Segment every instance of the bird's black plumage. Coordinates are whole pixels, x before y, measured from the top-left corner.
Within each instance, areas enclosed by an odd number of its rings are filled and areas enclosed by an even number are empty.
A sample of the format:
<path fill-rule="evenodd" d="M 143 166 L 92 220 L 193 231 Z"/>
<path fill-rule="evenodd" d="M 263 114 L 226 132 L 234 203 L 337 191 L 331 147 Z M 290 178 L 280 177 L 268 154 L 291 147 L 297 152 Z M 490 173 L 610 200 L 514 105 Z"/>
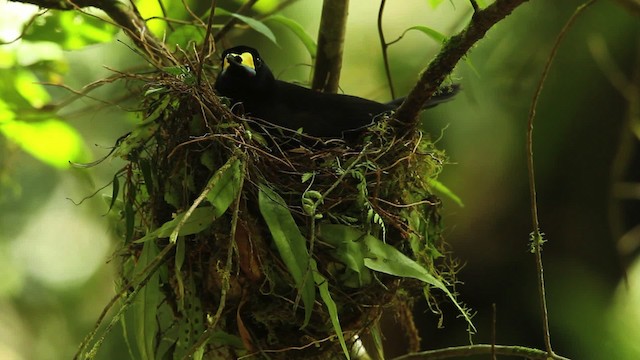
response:
<path fill-rule="evenodd" d="M 302 129 L 305 134 L 318 137 L 340 137 L 372 124 L 378 116 L 393 110 L 401 103 L 401 98 L 385 104 L 350 95 L 322 93 L 293 84 L 275 79 L 271 71 L 255 49 L 245 46 L 237 46 L 224 51 L 222 55 L 223 62 L 221 71 L 214 86 L 220 95 L 231 98 L 233 102 L 242 102 L 246 114 L 292 130 Z M 456 85 L 449 90 L 435 97 L 424 107 L 430 107 L 453 97 L 458 89 Z"/>

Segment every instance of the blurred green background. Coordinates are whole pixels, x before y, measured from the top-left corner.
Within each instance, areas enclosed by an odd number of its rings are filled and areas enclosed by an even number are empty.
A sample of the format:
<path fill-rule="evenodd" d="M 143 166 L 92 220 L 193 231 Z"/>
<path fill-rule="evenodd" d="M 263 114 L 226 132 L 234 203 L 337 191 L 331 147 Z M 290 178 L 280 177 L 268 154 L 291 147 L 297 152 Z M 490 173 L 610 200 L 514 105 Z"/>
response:
<path fill-rule="evenodd" d="M 541 225 L 547 239 L 544 251 L 552 340 L 558 353 L 576 359 L 640 359 L 640 263 L 634 262 L 640 242 L 637 230 L 619 243 L 619 237 L 640 223 L 639 169 L 638 138 L 631 135 L 630 128 L 640 135 L 639 119 L 630 124 L 629 106 L 640 99 L 626 99 L 615 85 L 618 77 L 630 82 L 640 71 L 640 21 L 613 1 L 600 1 L 579 18 L 560 48 L 541 97 L 536 119 L 534 143 Z M 448 153 L 450 162 L 439 179 L 464 200 L 464 208 L 446 200 L 443 212 L 446 236 L 463 267 L 456 288 L 462 300 L 477 311 L 475 343 L 490 343 L 492 328 L 492 303 L 496 305 L 496 343 L 543 347 L 533 256 L 528 251 L 528 238 L 531 231 L 525 151 L 526 121 L 533 93 L 555 38 L 580 1 L 532 0 L 490 31 L 455 72 L 454 78 L 465 89 L 455 100 L 423 113 L 424 127 Z M 90 169 L 70 169 L 66 161 L 51 164 L 27 152 L 5 129 L 0 141 L 0 359 L 69 359 L 114 292 L 114 268 L 111 255 L 118 242 L 108 231 L 107 206 L 99 195 L 74 205 L 109 183 L 121 164 L 112 159 Z M 68 85 L 72 90 L 115 73 L 109 69 L 128 70 L 144 65 L 143 59 L 126 46 L 127 40 L 120 32 L 116 40 L 89 46 L 72 36 L 55 38 L 63 48 L 36 38 L 0 46 L 1 103 L 14 104 L 30 98 L 56 103 L 72 94 L 61 86 L 46 86 L 48 95 L 37 95 L 27 86 L 16 95 L 19 72 L 26 69 L 37 75 L 39 81 Z M 135 101 L 125 101 L 116 106 L 103 103 L 125 96 L 131 84 L 115 83 L 104 86 L 56 112 L 73 133 L 36 139 L 44 145 L 44 153 L 63 152 L 75 140 L 80 150 L 63 159 L 88 162 L 105 156 L 116 140 L 135 125 Z M 341 84 L 342 92 L 381 101 L 390 101 L 376 26 L 378 2 L 351 0 Z M 389 42 L 411 26 L 424 25 L 450 36 L 460 30 L 472 15 L 468 1 L 443 1 L 407 0 L 388 3 L 384 16 L 384 31 Z M 311 59 L 301 42 L 285 27 L 267 22 L 277 37 L 277 45 L 252 30 L 234 30 L 223 45 L 246 44 L 257 48 L 279 79 L 308 83 Z M 396 93 L 407 94 L 420 72 L 439 49 L 439 44 L 418 31 L 411 31 L 388 51 Z M 456 311 L 446 308 L 444 328 L 437 329 L 437 318 L 422 304 L 417 304 L 415 315 L 426 349 L 469 343 L 464 321 L 455 318 Z M 0 40 L 8 41 L 16 38 L 36 7 L 4 2 L 0 3 Z M 282 14 L 299 22 L 310 36 L 316 37 L 322 1 L 300 0 L 287 7 Z M 104 360 L 129 357 L 118 329 L 110 335 L 97 357 Z M 167 1 L 170 17 L 183 17 L 180 1 Z M 154 16 L 153 1 L 140 1 L 139 6 L 144 17 Z M 615 189 L 612 178 L 634 184 L 625 195 Z M 257 13 L 271 10 L 278 1 L 260 1 Z M 38 119 L 38 111 L 19 111 L 17 119 Z M 233 1 L 217 1 L 220 6 L 233 11 L 239 4 Z M 0 107 L 0 128 L 10 120 Z M 163 31 L 162 22 L 152 21 L 156 31 Z M 390 352 L 403 353 L 400 341 Z M 98 194 L 111 194 L 109 186 Z"/>

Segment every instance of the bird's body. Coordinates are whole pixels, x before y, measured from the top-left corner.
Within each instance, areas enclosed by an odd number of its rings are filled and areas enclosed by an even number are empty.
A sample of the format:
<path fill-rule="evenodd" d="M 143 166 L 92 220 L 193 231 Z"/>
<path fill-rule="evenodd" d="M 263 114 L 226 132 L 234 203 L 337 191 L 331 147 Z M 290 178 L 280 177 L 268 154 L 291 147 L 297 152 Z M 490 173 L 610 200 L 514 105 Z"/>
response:
<path fill-rule="evenodd" d="M 322 93 L 290 83 L 275 79 L 273 75 L 256 50 L 245 46 L 239 46 L 226 50 L 223 54 L 223 64 L 221 72 L 216 80 L 215 88 L 221 95 L 242 103 L 246 114 L 295 131 L 301 129 L 307 135 L 318 137 L 342 137 L 351 132 L 355 132 L 373 123 L 377 117 L 394 109 L 400 104 L 397 100 L 387 104 L 349 95 Z M 433 100 L 427 107 L 433 106 L 454 96 L 457 91 L 457 87 Z"/>

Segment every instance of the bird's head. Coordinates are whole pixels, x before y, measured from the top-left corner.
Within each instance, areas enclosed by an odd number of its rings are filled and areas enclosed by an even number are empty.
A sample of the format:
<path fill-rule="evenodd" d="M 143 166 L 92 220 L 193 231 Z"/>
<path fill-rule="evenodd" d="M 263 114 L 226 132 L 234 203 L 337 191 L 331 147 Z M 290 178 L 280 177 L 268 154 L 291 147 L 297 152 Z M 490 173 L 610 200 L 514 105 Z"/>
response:
<path fill-rule="evenodd" d="M 242 100 L 248 96 L 252 96 L 257 92 L 268 92 L 271 85 L 274 79 L 270 70 L 262 60 L 257 50 L 246 46 L 237 46 L 224 51 L 222 55 L 222 64 L 220 73 L 216 79 L 215 88 L 221 95 L 239 100 Z"/>

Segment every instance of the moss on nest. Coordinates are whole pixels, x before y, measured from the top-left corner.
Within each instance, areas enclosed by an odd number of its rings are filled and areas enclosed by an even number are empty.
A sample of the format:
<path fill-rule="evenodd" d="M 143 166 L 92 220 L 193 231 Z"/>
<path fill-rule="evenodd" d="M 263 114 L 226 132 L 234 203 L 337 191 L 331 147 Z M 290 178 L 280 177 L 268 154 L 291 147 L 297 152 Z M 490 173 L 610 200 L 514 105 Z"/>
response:
<path fill-rule="evenodd" d="M 115 203 L 124 221 L 121 282 L 130 286 L 143 305 L 133 305 L 128 324 L 132 329 L 144 329 L 137 342 L 138 351 L 152 352 L 155 358 L 178 358 L 201 351 L 209 358 L 225 358 L 264 353 L 273 359 L 296 358 L 320 359 L 341 357 L 353 344 L 354 335 L 373 331 L 383 308 L 404 310 L 428 289 L 439 288 L 448 294 L 445 285 L 454 282 L 446 265 L 448 253 L 440 231 L 439 198 L 430 191 L 430 181 L 438 176 L 445 158 L 426 135 L 417 130 L 396 134 L 392 118 L 384 118 L 364 132 L 357 141 L 324 141 L 233 114 L 218 98 L 207 81 L 198 86 L 188 69 L 179 67 L 147 77 L 144 118 L 138 128 L 119 142 L 116 154 L 129 162 L 116 176 L 115 190 L 121 186 L 122 202 Z"/>

